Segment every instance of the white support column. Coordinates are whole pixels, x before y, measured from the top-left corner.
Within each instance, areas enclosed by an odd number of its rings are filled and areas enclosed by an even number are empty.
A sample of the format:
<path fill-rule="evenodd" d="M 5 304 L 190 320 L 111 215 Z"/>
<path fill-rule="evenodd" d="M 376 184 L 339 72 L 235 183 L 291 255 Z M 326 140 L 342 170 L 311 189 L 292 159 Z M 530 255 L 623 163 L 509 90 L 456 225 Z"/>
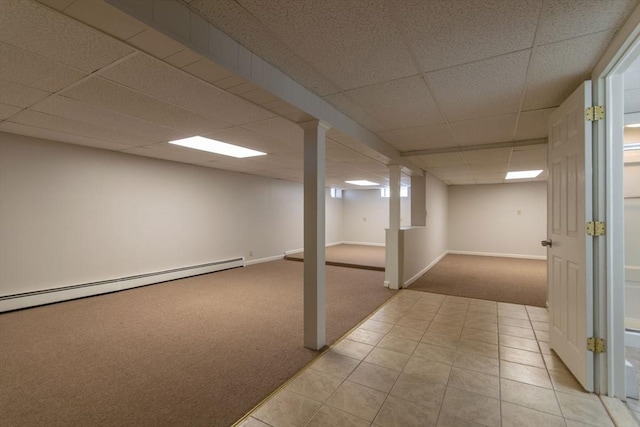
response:
<path fill-rule="evenodd" d="M 402 286 L 401 282 L 400 247 L 400 192 L 401 170 L 399 165 L 389 165 L 389 183 L 390 187 L 389 208 L 389 227 L 386 234 L 386 249 L 385 284 L 392 289 L 398 289 Z"/>
<path fill-rule="evenodd" d="M 410 197 L 411 211 L 411 226 L 426 226 L 426 175 L 421 176 L 411 175 L 411 193 Z"/>
<path fill-rule="evenodd" d="M 320 349 L 326 345 L 325 280 L 325 133 L 329 127 L 325 123 L 316 120 L 300 124 L 304 130 L 304 346 L 314 350 Z"/>

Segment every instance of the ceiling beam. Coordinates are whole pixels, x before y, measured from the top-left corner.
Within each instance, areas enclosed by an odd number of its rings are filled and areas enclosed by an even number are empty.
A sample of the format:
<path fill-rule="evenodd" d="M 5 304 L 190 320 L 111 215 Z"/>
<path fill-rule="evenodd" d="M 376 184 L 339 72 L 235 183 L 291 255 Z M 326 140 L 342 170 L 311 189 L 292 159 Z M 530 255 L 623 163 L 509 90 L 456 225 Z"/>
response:
<path fill-rule="evenodd" d="M 250 81 L 303 111 L 362 143 L 365 147 L 372 149 L 384 156 L 390 164 L 397 164 L 412 175 L 423 176 L 423 170 L 401 155 L 400 151 L 354 120 L 344 114 L 320 97 L 313 93 L 223 32 L 177 0 L 169 0 L 175 3 L 174 8 L 193 18 L 169 23 L 164 20 L 155 19 L 152 7 L 144 7 L 135 0 L 105 0 L 106 2 L 141 21 L 232 72 Z M 191 22 L 206 22 L 208 34 L 208 46 L 197 45 L 191 41 L 189 36 L 192 32 Z M 184 24 L 179 28 L 172 28 L 179 25 Z"/>
<path fill-rule="evenodd" d="M 547 138 L 542 139 L 535 139 L 514 141 L 498 143 L 483 144 L 460 147 L 454 147 L 434 149 L 414 150 L 401 153 L 403 157 L 421 156 L 425 155 L 447 153 L 491 149 L 506 148 L 546 144 Z"/>

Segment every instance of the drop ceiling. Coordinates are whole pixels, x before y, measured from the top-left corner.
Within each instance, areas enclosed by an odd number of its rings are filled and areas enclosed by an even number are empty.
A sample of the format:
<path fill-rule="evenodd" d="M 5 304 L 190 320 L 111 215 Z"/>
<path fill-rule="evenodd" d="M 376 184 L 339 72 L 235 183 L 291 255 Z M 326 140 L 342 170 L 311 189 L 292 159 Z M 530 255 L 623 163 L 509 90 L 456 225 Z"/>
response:
<path fill-rule="evenodd" d="M 463 1 L 449 2 L 418 0 L 361 2 L 326 1 L 183 0 L 116 0 L 141 14 L 149 13 L 169 31 L 166 35 L 103 0 L 0 0 L 0 130 L 138 155 L 302 182 L 302 129 L 296 124 L 313 119 L 309 114 L 198 52 L 212 39 L 229 36 L 375 134 L 405 158 L 448 184 L 502 183 L 506 171 L 546 167 L 547 119 L 551 113 L 589 74 L 616 31 L 639 2 L 628 0 L 594 2 L 572 1 Z M 341 131 L 330 129 L 327 144 L 327 186 L 353 188 L 343 182 L 350 178 L 386 183 L 388 158 Z M 270 155 L 251 159 L 234 159 L 169 145 L 167 140 L 201 135 L 263 151 Z M 177 40 L 191 40 L 189 47 Z"/>

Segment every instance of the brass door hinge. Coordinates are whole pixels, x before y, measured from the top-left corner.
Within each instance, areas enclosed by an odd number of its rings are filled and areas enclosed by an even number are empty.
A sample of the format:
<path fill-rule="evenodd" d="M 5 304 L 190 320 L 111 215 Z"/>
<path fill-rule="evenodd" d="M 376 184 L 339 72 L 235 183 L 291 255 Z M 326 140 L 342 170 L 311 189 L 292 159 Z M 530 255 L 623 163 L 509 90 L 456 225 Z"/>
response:
<path fill-rule="evenodd" d="M 601 338 L 593 337 L 591 337 L 587 339 L 587 350 L 596 353 L 602 353 L 606 352 L 606 349 L 605 340 Z"/>
<path fill-rule="evenodd" d="M 591 221 L 587 223 L 587 234 L 590 236 L 600 236 L 605 235 L 605 231 L 606 231 L 604 222 L 596 221 Z"/>
<path fill-rule="evenodd" d="M 593 107 L 588 107 L 586 110 L 586 120 L 589 121 L 596 121 L 604 119 L 605 115 L 605 111 L 603 106 L 591 106 Z"/>

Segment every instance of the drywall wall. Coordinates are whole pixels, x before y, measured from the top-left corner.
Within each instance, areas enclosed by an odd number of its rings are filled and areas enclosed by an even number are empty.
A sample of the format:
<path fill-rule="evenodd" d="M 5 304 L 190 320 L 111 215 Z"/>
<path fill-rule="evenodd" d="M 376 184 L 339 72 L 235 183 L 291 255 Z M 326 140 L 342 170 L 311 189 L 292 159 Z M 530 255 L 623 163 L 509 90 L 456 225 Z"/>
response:
<path fill-rule="evenodd" d="M 542 259 L 546 258 L 546 249 L 541 246 L 540 242 L 546 239 L 546 220 L 547 214 L 546 181 L 487 185 L 449 186 L 448 209 L 449 220 L 448 227 L 449 251 L 454 252 L 538 258 Z"/>
<path fill-rule="evenodd" d="M 429 266 L 446 254 L 448 247 L 448 239 L 449 205 L 448 201 L 449 195 L 449 187 L 434 177 L 425 172 L 426 182 L 426 210 L 427 212 L 426 223 L 428 244 L 426 248 L 425 261 Z"/>
<path fill-rule="evenodd" d="M 385 244 L 385 229 L 388 228 L 389 220 L 389 198 L 382 198 L 379 189 L 364 189 L 360 190 L 347 190 L 343 191 L 343 240 L 347 242 L 370 244 Z M 401 226 L 406 226 L 410 225 L 410 200 L 408 196 L 401 199 Z"/>
<path fill-rule="evenodd" d="M 303 247 L 303 190 L 301 184 L 61 143 L 4 133 L 0 134 L 0 296 L 110 279 L 182 267 L 243 256 L 249 261 L 282 255 L 287 250 Z M 341 240 L 341 200 L 332 200 L 327 205 L 327 235 L 329 240 Z"/>
<path fill-rule="evenodd" d="M 624 227 L 625 249 L 625 328 L 640 330 L 640 151 L 626 151 L 624 157 Z"/>
<path fill-rule="evenodd" d="M 343 198 L 333 198 L 329 195 L 331 190 L 327 189 L 325 197 L 325 241 L 327 245 L 341 243 L 343 239 Z"/>
<path fill-rule="evenodd" d="M 426 226 L 409 227 L 401 231 L 402 257 L 403 255 L 402 278 L 403 284 L 406 288 L 447 254 L 448 239 L 447 232 L 448 214 L 448 189 L 446 185 L 426 172 L 425 177 L 425 196 Z"/>

